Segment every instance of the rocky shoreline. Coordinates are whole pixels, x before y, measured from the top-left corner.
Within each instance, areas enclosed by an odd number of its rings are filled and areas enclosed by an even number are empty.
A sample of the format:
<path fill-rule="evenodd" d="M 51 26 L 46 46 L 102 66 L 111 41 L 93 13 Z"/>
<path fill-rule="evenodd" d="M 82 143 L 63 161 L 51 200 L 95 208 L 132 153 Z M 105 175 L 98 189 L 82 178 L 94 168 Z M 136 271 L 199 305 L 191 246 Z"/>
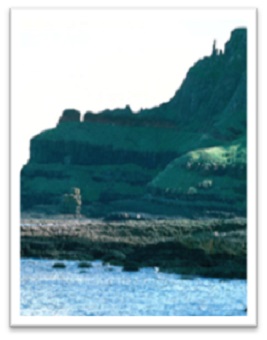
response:
<path fill-rule="evenodd" d="M 118 265 L 123 266 L 124 270 L 135 271 L 142 267 L 157 267 L 159 271 L 177 273 L 187 275 L 197 275 L 209 277 L 228 278 L 246 278 L 246 219 L 244 218 L 194 220 L 177 218 L 168 218 L 160 219 L 107 221 L 100 219 L 73 218 L 73 216 L 37 217 L 33 218 L 28 216 L 21 219 L 21 257 L 43 258 L 59 260 L 74 260 L 83 261 L 102 260 L 104 264 Z"/>

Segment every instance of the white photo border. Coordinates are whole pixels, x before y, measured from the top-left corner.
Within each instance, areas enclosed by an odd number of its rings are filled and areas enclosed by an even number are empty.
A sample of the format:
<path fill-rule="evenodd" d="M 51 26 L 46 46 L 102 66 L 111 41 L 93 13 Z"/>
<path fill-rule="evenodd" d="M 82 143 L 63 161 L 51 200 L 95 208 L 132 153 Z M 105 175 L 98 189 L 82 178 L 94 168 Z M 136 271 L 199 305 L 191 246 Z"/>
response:
<path fill-rule="evenodd" d="M 248 287 L 247 294 L 248 311 L 246 316 L 200 317 L 149 317 L 145 316 L 139 317 L 115 317 L 51 316 L 20 316 L 20 309 L 20 196 L 20 165 L 16 159 L 16 155 L 19 151 L 19 146 L 16 142 L 16 136 L 20 128 L 16 123 L 16 118 L 12 110 L 12 89 L 14 69 L 12 69 L 14 54 L 14 42 L 12 38 L 12 11 L 31 10 L 31 8 L 15 8 L 10 10 L 10 80 L 11 84 L 10 89 L 10 120 L 11 142 L 10 146 L 11 156 L 11 183 L 10 187 L 11 195 L 10 224 L 10 263 L 11 267 L 10 276 L 10 327 L 41 327 L 45 326 L 58 327 L 88 327 L 92 326 L 103 327 L 135 326 L 164 327 L 220 327 L 224 326 L 233 327 L 257 327 L 257 211 L 257 10 L 253 8 L 212 8 L 186 9 L 200 11 L 213 9 L 218 11 L 231 10 L 249 11 L 250 13 L 247 25 L 247 94 L 247 237 L 248 255 L 247 262 L 248 270 L 247 283 Z M 96 10 L 96 8 L 84 8 L 84 10 Z M 178 7 L 171 10 L 186 10 Z M 164 10 L 164 8 L 152 8 L 148 9 Z M 120 8 L 112 8 L 112 10 L 120 10 Z M 56 11 L 56 8 L 50 8 Z M 148 8 L 140 8 L 145 10 Z"/>

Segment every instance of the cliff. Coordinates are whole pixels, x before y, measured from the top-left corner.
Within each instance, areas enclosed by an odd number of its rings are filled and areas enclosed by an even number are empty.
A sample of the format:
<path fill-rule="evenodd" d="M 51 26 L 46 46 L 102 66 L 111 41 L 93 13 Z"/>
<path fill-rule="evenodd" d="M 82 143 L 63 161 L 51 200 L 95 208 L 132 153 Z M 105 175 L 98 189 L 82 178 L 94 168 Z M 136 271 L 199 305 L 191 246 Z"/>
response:
<path fill-rule="evenodd" d="M 168 102 L 151 109 L 145 109 L 134 114 L 129 106 L 122 109 L 108 110 L 94 114 L 89 111 L 82 118 L 79 111 L 72 109 L 65 110 L 56 127 L 45 131 L 32 138 L 30 162 L 21 170 L 21 196 L 22 210 L 35 209 L 46 206 L 48 211 L 56 212 L 63 195 L 69 192 L 71 187 L 81 188 L 82 212 L 88 214 L 101 214 L 112 211 L 124 210 L 175 215 L 197 213 L 201 215 L 216 213 L 229 213 L 245 215 L 246 211 L 246 45 L 246 29 L 236 29 L 231 34 L 230 40 L 226 43 L 224 52 L 217 50 L 214 43 L 211 55 L 196 62 L 189 70 L 180 88 Z"/>

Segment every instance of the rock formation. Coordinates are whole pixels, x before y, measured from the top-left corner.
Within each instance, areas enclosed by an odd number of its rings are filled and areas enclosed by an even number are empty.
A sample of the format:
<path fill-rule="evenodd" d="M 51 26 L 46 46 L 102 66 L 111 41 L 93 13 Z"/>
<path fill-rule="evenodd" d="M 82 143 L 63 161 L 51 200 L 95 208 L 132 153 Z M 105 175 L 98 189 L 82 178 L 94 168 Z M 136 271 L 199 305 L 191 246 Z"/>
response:
<path fill-rule="evenodd" d="M 246 211 L 246 83 L 246 29 L 242 28 L 232 31 L 230 40 L 226 43 L 224 52 L 218 51 L 214 42 L 211 55 L 196 62 L 189 70 L 180 88 L 169 101 L 151 109 L 143 109 L 134 115 L 129 105 L 122 109 L 106 110 L 96 114 L 88 111 L 80 122 L 80 112 L 73 109 L 65 110 L 56 128 L 42 132 L 31 140 L 31 155 L 29 163 L 21 170 L 21 197 L 22 209 L 46 209 L 54 212 L 60 201 L 60 197 L 72 187 L 80 187 L 83 204 L 83 214 L 102 214 L 108 212 L 125 210 L 178 215 L 197 212 L 201 215 L 214 212 L 239 214 L 244 215 Z"/>
<path fill-rule="evenodd" d="M 63 111 L 62 115 L 59 120 L 59 123 L 68 122 L 80 122 L 80 112 L 74 109 L 67 109 Z"/>

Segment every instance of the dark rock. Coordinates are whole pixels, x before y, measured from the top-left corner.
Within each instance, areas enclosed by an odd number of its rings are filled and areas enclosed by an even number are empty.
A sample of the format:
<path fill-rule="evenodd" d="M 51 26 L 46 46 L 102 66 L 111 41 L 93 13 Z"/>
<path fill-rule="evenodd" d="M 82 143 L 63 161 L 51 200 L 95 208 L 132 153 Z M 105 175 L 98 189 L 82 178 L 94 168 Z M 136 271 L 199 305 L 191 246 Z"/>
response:
<path fill-rule="evenodd" d="M 131 261 L 127 261 L 125 263 L 124 262 L 123 271 L 130 272 L 135 272 L 139 271 L 139 264 L 137 262 Z"/>
<path fill-rule="evenodd" d="M 57 262 L 53 264 L 53 268 L 62 269 L 66 268 L 66 265 L 64 263 L 60 262 Z"/>
<path fill-rule="evenodd" d="M 80 122 L 80 117 L 81 115 L 79 111 L 74 109 L 67 109 L 63 111 L 62 115 L 59 120 L 59 123 L 68 122 Z"/>
<path fill-rule="evenodd" d="M 102 259 L 103 257 L 106 253 L 106 251 L 105 250 L 98 247 L 95 247 L 91 252 L 94 259 Z"/>
<path fill-rule="evenodd" d="M 145 219 L 144 215 L 140 213 L 128 212 L 113 212 L 104 217 L 106 221 L 115 221 L 132 220 L 143 220 Z"/>
<path fill-rule="evenodd" d="M 88 262 L 81 262 L 78 264 L 78 268 L 91 268 L 92 266 L 92 264 Z"/>
<path fill-rule="evenodd" d="M 103 262 L 106 263 L 114 264 L 114 265 L 123 263 L 126 257 L 126 255 L 120 251 L 116 250 L 112 250 L 114 251 L 110 251 L 103 256 L 102 259 Z"/>

